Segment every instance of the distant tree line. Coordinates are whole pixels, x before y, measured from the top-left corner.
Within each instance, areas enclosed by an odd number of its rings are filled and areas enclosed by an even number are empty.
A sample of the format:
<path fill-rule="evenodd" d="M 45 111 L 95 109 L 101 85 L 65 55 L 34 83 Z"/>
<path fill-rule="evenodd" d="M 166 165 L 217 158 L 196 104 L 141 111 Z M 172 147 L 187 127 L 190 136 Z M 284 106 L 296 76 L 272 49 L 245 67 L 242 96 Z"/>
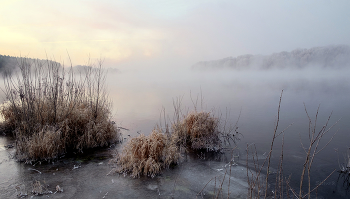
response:
<path fill-rule="evenodd" d="M 254 55 L 248 54 L 235 57 L 229 57 L 217 60 L 206 61 L 202 61 L 195 64 L 192 68 L 198 69 L 202 69 L 211 68 L 215 69 L 222 68 L 229 68 L 237 70 L 242 70 L 251 68 L 264 70 L 273 69 L 283 69 L 287 68 L 294 69 L 300 69 L 308 67 L 335 68 L 346 68 L 350 67 L 350 46 L 344 45 L 334 45 L 332 46 L 316 47 L 308 49 L 296 49 L 290 52 L 282 51 L 284 52 L 274 53 L 270 55 Z"/>
<path fill-rule="evenodd" d="M 0 73 L 4 73 L 6 71 L 11 72 L 16 68 L 18 68 L 17 63 L 17 59 L 19 59 L 19 57 L 15 57 L 6 55 L 0 55 Z"/>
<path fill-rule="evenodd" d="M 32 64 L 36 63 L 42 64 L 46 64 L 54 62 L 55 61 L 48 60 L 36 59 L 25 57 L 21 57 L 5 55 L 0 55 L 0 76 L 6 74 L 4 73 L 11 74 L 17 70 L 19 70 L 19 65 L 24 64 Z"/>
<path fill-rule="evenodd" d="M 49 60 L 37 59 L 30 58 L 24 57 L 18 57 L 6 55 L 0 55 L 0 77 L 6 73 L 11 74 L 15 72 L 17 70 L 19 70 L 19 65 L 21 65 L 21 63 L 30 64 L 38 64 L 46 65 L 51 63 L 55 63 L 58 64 L 57 62 Z M 81 65 L 77 65 L 73 67 L 73 71 L 79 73 L 84 71 L 90 68 L 92 68 L 92 66 Z M 107 69 L 109 73 L 117 73 L 121 72 L 118 69 L 114 68 L 109 68 Z"/>

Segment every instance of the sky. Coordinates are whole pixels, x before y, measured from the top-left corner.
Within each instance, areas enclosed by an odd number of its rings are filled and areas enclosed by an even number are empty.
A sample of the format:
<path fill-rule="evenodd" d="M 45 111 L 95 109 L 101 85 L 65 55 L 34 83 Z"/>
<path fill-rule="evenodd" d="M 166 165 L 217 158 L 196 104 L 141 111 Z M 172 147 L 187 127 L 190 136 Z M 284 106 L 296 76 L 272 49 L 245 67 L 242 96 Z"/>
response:
<path fill-rule="evenodd" d="M 329 0 L 288 1 L 278 0 L 255 1 L 251 0 L 146 0 L 101 0 L 97 1 L 75 0 L 0 0 L 0 54 L 44 59 L 48 57 L 57 61 L 66 62 L 69 53 L 73 65 L 80 65 L 87 64 L 89 59 L 103 58 L 107 66 L 124 70 L 153 67 L 166 68 L 191 65 L 197 62 L 247 54 L 269 54 L 282 51 L 290 51 L 297 48 L 308 48 L 327 45 L 350 44 L 350 1 L 344 0 L 333 1 Z"/>

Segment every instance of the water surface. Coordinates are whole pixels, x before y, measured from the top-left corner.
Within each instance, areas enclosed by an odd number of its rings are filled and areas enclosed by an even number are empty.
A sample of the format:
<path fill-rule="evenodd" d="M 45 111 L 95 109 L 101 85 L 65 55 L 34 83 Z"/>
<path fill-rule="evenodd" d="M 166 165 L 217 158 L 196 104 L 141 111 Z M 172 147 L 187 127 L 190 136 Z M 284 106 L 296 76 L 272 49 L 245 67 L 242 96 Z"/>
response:
<path fill-rule="evenodd" d="M 312 169 L 312 187 L 316 186 L 335 169 L 339 169 L 339 165 L 345 162 L 343 157 L 349 146 L 350 114 L 350 82 L 347 69 L 337 70 L 308 69 L 302 70 L 278 70 L 256 71 L 250 70 L 242 71 L 224 70 L 194 71 L 180 68 L 155 72 L 146 68 L 138 71 L 126 71 L 116 74 L 108 74 L 107 83 L 110 97 L 113 102 L 113 117 L 117 125 L 127 129 L 122 131 L 126 141 L 139 133 L 149 134 L 158 123 L 164 126 L 164 113 L 168 123 L 172 122 L 174 113 L 173 102 L 180 99 L 183 114 L 196 108 L 198 110 L 211 111 L 219 117 L 225 118 L 234 125 L 239 117 L 238 130 L 242 135 L 235 151 L 238 166 L 232 167 L 230 178 L 226 177 L 223 187 L 226 198 L 229 191 L 231 198 L 246 198 L 247 188 L 245 162 L 245 149 L 247 144 L 255 143 L 259 157 L 263 158 L 270 147 L 273 132 L 277 119 L 278 104 L 282 89 L 284 90 L 281 105 L 279 125 L 279 132 L 292 124 L 285 132 L 284 145 L 284 172 L 286 177 L 292 174 L 291 183 L 297 189 L 305 154 L 300 142 L 307 146 L 309 126 L 304 104 L 314 123 L 317 108 L 319 107 L 316 130 L 321 129 L 330 115 L 329 127 L 339 121 L 323 139 L 322 146 L 336 133 L 332 141 L 324 150 L 316 156 Z M 16 186 L 30 192 L 32 182 L 38 180 L 46 186 L 47 190 L 54 191 L 56 185 L 62 186 L 65 192 L 48 195 L 54 198 L 130 198 L 194 198 L 205 186 L 203 198 L 212 198 L 217 192 L 218 184 L 225 174 L 225 167 L 230 159 L 230 149 L 227 150 L 225 155 L 212 158 L 204 158 L 201 154 L 183 155 L 182 163 L 172 169 L 166 170 L 159 176 L 152 179 L 147 177 L 136 179 L 115 175 L 105 176 L 112 169 L 108 162 L 113 156 L 113 149 L 102 149 L 76 157 L 65 157 L 53 163 L 36 164 L 35 166 L 16 162 L 10 155 L 14 150 L 3 147 L 14 142 L 6 137 L 0 137 L 0 158 L 1 198 L 16 198 Z M 319 198 L 348 198 L 343 177 L 338 178 L 338 173 L 335 173 L 319 187 L 317 193 Z M 275 150 L 272 156 L 272 169 L 277 169 L 281 148 L 281 136 L 275 143 Z M 122 144 L 115 146 L 121 151 Z M 230 179 L 230 186 L 226 180 Z"/>

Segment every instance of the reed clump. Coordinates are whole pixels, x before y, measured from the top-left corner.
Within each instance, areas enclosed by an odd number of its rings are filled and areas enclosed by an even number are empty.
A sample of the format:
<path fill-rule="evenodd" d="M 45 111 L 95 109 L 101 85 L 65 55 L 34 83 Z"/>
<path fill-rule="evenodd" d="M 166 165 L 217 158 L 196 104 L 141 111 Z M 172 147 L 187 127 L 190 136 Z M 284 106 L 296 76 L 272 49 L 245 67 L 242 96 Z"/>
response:
<path fill-rule="evenodd" d="M 161 172 L 161 169 L 168 168 L 172 164 L 177 164 L 180 155 L 177 146 L 173 145 L 169 140 L 165 134 L 164 135 L 159 128 L 152 131 L 152 132 L 148 137 L 142 134 L 137 137 L 131 139 L 124 148 L 122 154 L 117 156 L 112 162 L 116 162 L 117 166 L 114 172 L 121 173 L 125 175 L 129 173 L 133 178 L 139 177 L 142 175 L 154 177 Z"/>
<path fill-rule="evenodd" d="M 177 122 L 172 125 L 173 132 L 172 133 L 172 141 L 178 145 L 184 146 L 196 150 L 201 149 L 218 150 L 222 144 L 220 139 L 221 133 L 219 130 L 219 124 L 220 120 L 218 118 L 214 117 L 212 113 L 208 112 L 199 112 L 195 111 L 190 113 L 186 116 L 182 120 Z"/>
<path fill-rule="evenodd" d="M 180 116 L 180 108 L 175 108 L 176 120 L 172 122 L 171 128 L 165 123 L 165 131 L 164 133 L 158 125 L 148 137 L 142 134 L 137 137 L 131 139 L 124 147 L 121 154 L 117 154 L 115 158 L 111 160 L 111 164 L 116 164 L 116 168 L 111 171 L 126 175 L 129 174 L 133 177 L 138 177 L 144 175 L 153 177 L 161 173 L 161 169 L 168 168 L 172 165 L 176 165 L 179 161 L 181 149 L 202 150 L 202 149 L 220 151 L 222 144 L 222 140 L 228 140 L 230 139 L 234 141 L 239 138 L 233 137 L 239 134 L 237 131 L 237 124 L 232 128 L 226 128 L 226 131 L 220 131 L 220 119 L 216 117 L 210 112 L 199 112 L 195 111 L 186 115 Z"/>
<path fill-rule="evenodd" d="M 85 149 L 89 148 L 106 146 L 118 140 L 118 133 L 116 128 L 111 120 L 110 105 L 104 86 L 105 74 L 102 68 L 102 62 L 99 62 L 97 67 L 88 67 L 85 72 L 78 77 L 73 72 L 72 66 L 66 73 L 64 66 L 56 62 L 48 61 L 45 65 L 41 62 L 31 62 L 25 59 L 21 59 L 19 63 L 20 73 L 15 79 L 11 74 L 5 74 L 4 79 L 6 102 L 1 105 L 0 109 L 0 113 L 4 120 L 1 125 L 3 131 L 12 134 L 16 139 L 16 155 L 19 160 L 31 161 L 36 160 L 50 160 L 68 152 L 76 151 L 81 152 Z"/>

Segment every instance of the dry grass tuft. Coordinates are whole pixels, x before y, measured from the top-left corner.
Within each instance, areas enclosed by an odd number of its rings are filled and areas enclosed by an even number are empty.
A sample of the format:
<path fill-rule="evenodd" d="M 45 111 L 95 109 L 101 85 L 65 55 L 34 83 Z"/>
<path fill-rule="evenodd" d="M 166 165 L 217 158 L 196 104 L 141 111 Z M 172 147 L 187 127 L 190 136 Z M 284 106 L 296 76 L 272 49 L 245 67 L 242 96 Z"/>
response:
<path fill-rule="evenodd" d="M 217 151 L 221 150 L 223 141 L 226 143 L 230 144 L 230 140 L 234 142 L 238 139 L 237 125 L 238 119 L 234 126 L 230 126 L 230 128 L 226 128 L 226 121 L 221 121 L 221 119 L 214 116 L 212 112 L 199 112 L 195 111 L 185 115 L 182 114 L 180 106 L 181 105 L 180 100 L 174 104 L 175 113 L 174 113 L 175 119 L 172 124 L 170 129 L 166 121 L 165 112 L 164 115 L 164 133 L 158 125 L 149 136 L 141 135 L 130 140 L 124 148 L 121 155 L 117 154 L 116 158 L 110 161 L 117 164 L 116 168 L 110 172 L 122 173 L 125 175 L 130 173 L 132 177 L 140 177 L 141 175 L 145 175 L 153 177 L 161 172 L 161 169 L 166 168 L 173 164 L 177 164 L 179 160 L 181 149 L 186 149 L 199 150 L 204 149 L 208 151 Z"/>
<path fill-rule="evenodd" d="M 140 177 L 141 175 L 145 175 L 153 177 L 160 173 L 162 168 L 168 168 L 172 164 L 177 164 L 179 157 L 179 153 L 177 148 L 175 145 L 171 144 L 166 135 L 162 133 L 160 129 L 155 129 L 148 137 L 142 134 L 137 137 L 131 139 L 124 148 L 122 154 L 117 156 L 113 161 L 117 163 L 117 168 L 113 171 L 120 173 L 126 174 L 130 173 L 132 177 Z"/>
<path fill-rule="evenodd" d="M 79 151 L 89 148 L 106 146 L 118 140 L 118 132 L 111 120 L 111 116 L 110 111 L 111 107 L 104 88 L 105 75 L 100 61 L 97 68 L 88 67 L 85 72 L 78 77 L 73 73 L 72 67 L 68 72 L 58 63 L 49 61 L 44 65 L 34 62 L 34 63 L 24 60 L 19 64 L 21 74 L 14 78 L 9 74 L 5 75 L 4 79 L 5 87 L 4 91 L 7 101 L 0 108 L 0 113 L 4 120 L 1 126 L 2 130 L 15 136 L 16 140 L 17 158 L 29 162 L 35 160 L 50 160 L 68 152 Z"/>
<path fill-rule="evenodd" d="M 17 153 L 19 159 L 24 159 L 28 158 L 33 159 L 49 159 L 53 157 L 56 157 L 64 152 L 64 144 L 61 138 L 61 131 L 55 131 L 51 128 L 50 130 L 48 127 L 44 129 L 43 128 L 40 132 L 32 134 L 34 135 L 30 137 L 23 136 L 20 132 L 15 133 L 18 135 L 16 137 L 21 139 L 16 141 Z"/>
<path fill-rule="evenodd" d="M 219 119 L 215 117 L 209 112 L 192 112 L 187 115 L 183 120 L 173 124 L 172 128 L 173 130 L 172 136 L 172 140 L 177 144 L 182 146 L 189 147 L 196 150 L 199 149 L 218 150 L 221 146 L 219 126 Z"/>
<path fill-rule="evenodd" d="M 35 195 L 42 195 L 43 193 L 43 187 L 40 182 L 41 181 L 35 181 L 32 186 L 32 193 Z"/>
<path fill-rule="evenodd" d="M 135 138 L 133 138 L 127 143 L 120 156 L 119 153 L 111 162 L 116 163 L 116 169 L 112 170 L 112 172 L 122 173 L 125 175 L 130 173 L 132 177 L 140 177 L 141 175 L 145 175 L 153 177 L 160 173 L 162 168 L 168 168 L 170 165 L 178 163 L 180 155 L 180 148 L 184 147 L 196 150 L 202 149 L 219 151 L 221 148 L 222 142 L 221 138 L 225 136 L 219 129 L 219 125 L 220 119 L 216 118 L 209 112 L 192 112 L 183 118 L 183 120 L 178 119 L 177 121 L 172 124 L 172 131 L 170 132 L 166 124 L 166 131 L 164 134 L 158 126 L 148 137 L 142 134 Z M 234 133 L 238 134 L 235 130 Z"/>

